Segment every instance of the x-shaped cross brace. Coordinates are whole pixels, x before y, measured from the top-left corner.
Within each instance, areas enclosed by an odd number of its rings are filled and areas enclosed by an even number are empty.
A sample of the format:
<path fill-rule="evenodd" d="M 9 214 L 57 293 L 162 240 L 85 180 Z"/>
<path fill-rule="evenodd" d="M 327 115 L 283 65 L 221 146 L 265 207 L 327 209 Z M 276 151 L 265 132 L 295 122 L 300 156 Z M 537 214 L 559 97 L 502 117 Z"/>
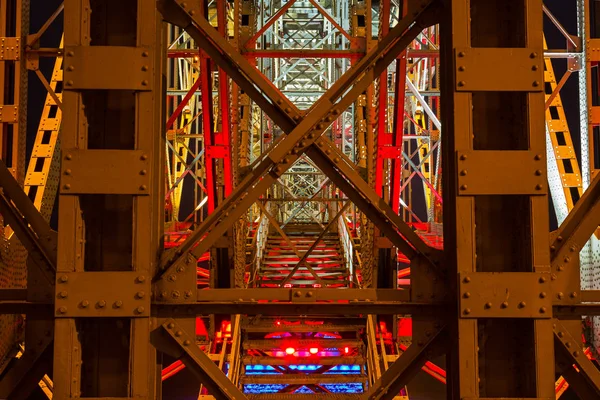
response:
<path fill-rule="evenodd" d="M 168 21 L 184 28 L 197 43 L 287 135 L 267 154 L 263 154 L 255 166 L 236 188 L 188 238 L 180 247 L 165 253 L 161 263 L 162 271 L 155 279 L 160 279 L 168 271 L 188 259 L 188 254 L 197 258 L 208 250 L 245 211 L 301 156 L 306 153 L 315 163 L 346 195 L 409 259 L 419 255 L 425 258 L 435 269 L 439 270 L 438 251 L 428 246 L 375 192 L 359 175 L 350 160 L 330 141 L 322 135 L 331 123 L 355 101 L 424 28 L 436 23 L 437 9 L 435 0 L 410 0 L 408 17 L 403 19 L 362 59 L 347 72 L 304 114 L 299 110 L 273 85 L 217 32 L 202 15 L 196 2 L 188 3 L 184 0 L 160 0 L 159 7 Z"/>

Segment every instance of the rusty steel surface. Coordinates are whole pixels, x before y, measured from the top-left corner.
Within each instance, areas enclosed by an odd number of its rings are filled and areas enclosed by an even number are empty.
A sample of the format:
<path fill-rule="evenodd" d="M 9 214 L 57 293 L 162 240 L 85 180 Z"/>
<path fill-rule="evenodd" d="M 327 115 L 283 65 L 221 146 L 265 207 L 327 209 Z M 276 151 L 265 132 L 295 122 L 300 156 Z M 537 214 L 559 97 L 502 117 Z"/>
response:
<path fill-rule="evenodd" d="M 571 36 L 567 58 L 570 69 L 557 86 L 543 33 L 543 12 L 566 34 L 558 19 L 538 0 L 515 2 L 476 0 L 287 1 L 137 0 L 64 0 L 35 35 L 29 35 L 29 1 L 13 0 L 0 4 L 0 167 L 0 398 L 28 399 L 36 390 L 51 399 L 168 399 L 192 388 L 197 399 L 344 398 L 408 400 L 422 396 L 414 378 L 425 372 L 436 379 L 439 399 L 557 399 L 568 390 L 585 400 L 600 397 L 600 372 L 592 360 L 600 337 L 600 290 L 588 282 L 597 275 L 600 174 L 594 171 L 594 134 L 598 121 L 591 75 L 598 60 L 598 39 L 590 39 L 594 2 L 578 0 L 579 37 Z M 550 233 L 549 193 L 557 197 L 556 164 L 562 162 L 560 127 L 567 116 L 555 116 L 558 92 L 579 64 L 582 148 L 580 181 L 571 184 L 573 198 L 555 206 L 559 229 Z M 27 176 L 25 172 L 28 70 L 34 71 L 48 92 Z M 40 37 L 64 10 L 64 40 L 59 48 L 40 48 Z M 39 57 L 57 57 L 50 81 L 40 68 Z M 57 190 L 58 235 L 48 222 Z M 173 377 L 185 369 L 195 377 L 184 386 Z"/>

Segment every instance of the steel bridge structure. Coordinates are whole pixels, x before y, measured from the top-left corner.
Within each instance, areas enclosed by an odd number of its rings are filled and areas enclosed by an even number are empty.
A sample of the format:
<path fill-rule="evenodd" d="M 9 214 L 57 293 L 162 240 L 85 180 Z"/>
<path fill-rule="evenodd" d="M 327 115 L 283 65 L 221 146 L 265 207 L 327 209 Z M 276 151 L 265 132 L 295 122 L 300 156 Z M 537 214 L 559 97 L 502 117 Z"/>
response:
<path fill-rule="evenodd" d="M 179 399 L 402 399 L 503 400 L 600 399 L 600 61 L 600 1 L 585 0 L 123 0 L 0 0 L 0 399 L 114 400 Z"/>

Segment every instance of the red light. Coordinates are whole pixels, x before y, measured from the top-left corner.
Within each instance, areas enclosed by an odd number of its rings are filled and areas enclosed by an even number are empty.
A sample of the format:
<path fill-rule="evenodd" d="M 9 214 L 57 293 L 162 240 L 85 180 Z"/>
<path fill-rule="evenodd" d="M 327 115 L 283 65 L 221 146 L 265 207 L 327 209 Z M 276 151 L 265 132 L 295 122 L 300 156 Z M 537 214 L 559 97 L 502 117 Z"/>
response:
<path fill-rule="evenodd" d="M 344 353 L 348 354 L 349 352 L 349 347 L 345 347 L 344 349 Z"/>
<path fill-rule="evenodd" d="M 287 353 L 285 354 L 292 355 L 296 352 L 295 348 L 289 347 L 288 348 L 287 347 L 285 351 Z"/>
<path fill-rule="evenodd" d="M 312 285 L 314 286 L 312 287 L 317 288 L 321 288 L 322 286 L 321 284 L 317 283 Z"/>
<path fill-rule="evenodd" d="M 287 283 L 285 285 L 284 283 L 284 288 L 290 288 L 293 286 L 291 284 Z"/>
<path fill-rule="evenodd" d="M 277 321 L 275 322 L 277 326 L 280 326 L 281 325 L 281 321 Z"/>
<path fill-rule="evenodd" d="M 315 347 L 313 347 L 309 349 L 309 352 L 314 355 L 318 353 L 319 351 L 319 349 Z"/>

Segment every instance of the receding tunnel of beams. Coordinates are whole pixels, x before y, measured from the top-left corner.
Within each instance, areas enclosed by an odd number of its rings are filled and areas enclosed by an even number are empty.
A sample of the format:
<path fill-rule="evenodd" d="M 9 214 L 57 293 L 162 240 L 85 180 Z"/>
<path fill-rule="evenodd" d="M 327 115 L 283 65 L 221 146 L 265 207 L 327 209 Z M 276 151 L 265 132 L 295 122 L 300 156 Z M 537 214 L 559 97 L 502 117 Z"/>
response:
<path fill-rule="evenodd" d="M 382 131 L 389 135 L 394 129 L 404 131 L 400 157 L 404 175 L 401 184 L 400 212 L 405 220 L 413 224 L 432 245 L 441 246 L 440 212 L 436 195 L 439 190 L 439 143 L 437 63 L 434 59 L 409 58 L 407 71 L 410 83 L 407 88 L 401 126 L 396 128 L 393 118 L 396 105 L 396 61 L 391 64 L 382 85 L 377 84 L 334 121 L 324 134 L 354 163 L 364 179 L 372 184 L 367 169 L 375 154 L 367 154 L 367 125 L 386 124 Z M 201 118 L 202 106 L 199 96 L 195 96 L 183 112 L 175 132 L 190 135 L 184 147 L 176 136 L 168 148 L 169 190 L 173 206 L 167 225 L 167 247 L 176 246 L 184 240 L 187 233 L 206 218 L 207 198 L 202 189 L 204 155 Z M 329 180 L 307 156 L 302 156 L 259 201 L 285 231 L 294 226 L 310 225 L 322 229 L 334 216 L 344 200 L 344 195 L 329 184 Z M 298 0 L 256 39 L 256 50 L 351 50 L 350 40 L 309 1 Z M 271 58 L 257 58 L 257 68 L 301 110 L 307 110 L 352 66 L 352 58 Z M 245 376 L 281 375 L 285 373 L 307 374 L 316 373 L 365 377 L 366 364 L 318 365 L 319 357 L 332 357 L 359 353 L 358 347 L 330 348 L 299 348 L 288 354 L 293 344 L 267 353 L 286 358 L 285 369 L 269 365 L 245 365 Z M 248 165 L 275 146 L 283 132 L 250 100 L 247 158 Z M 320 0 L 319 4 L 344 31 L 355 37 L 365 38 L 369 30 L 375 38 L 379 32 L 379 4 L 372 9 L 372 27 L 366 27 L 366 9 L 355 18 L 351 16 L 350 2 Z M 269 238 L 278 233 L 256 204 L 248 212 L 250 235 L 256 238 L 256 259 L 264 259 L 270 250 L 284 247 L 283 242 L 269 243 Z M 346 260 L 352 260 L 354 240 L 361 237 L 361 220 L 359 211 L 352 205 L 338 220 L 342 245 L 337 251 L 344 254 Z M 172 79 L 171 94 L 181 100 L 186 91 L 198 77 L 198 57 L 176 59 Z M 316 385 L 297 385 L 292 393 L 363 393 L 367 383 L 333 383 Z M 256 13 L 256 26 L 260 27 L 267 23 L 284 3 L 275 5 L 269 1 L 260 1 Z M 291 385 L 251 383 L 242 385 L 245 392 L 251 394 L 287 392 Z M 434 27 L 422 33 L 411 47 L 417 49 L 436 50 L 437 32 Z M 341 338 L 340 332 L 320 333 L 285 333 L 288 342 L 321 338 Z M 347 261 L 345 268 L 349 273 L 343 282 L 329 287 L 361 287 L 360 271 L 355 271 L 352 261 Z M 204 289 L 210 287 L 209 254 L 199 259 L 198 286 Z M 171 49 L 194 49 L 195 45 L 186 32 L 173 33 Z M 399 270 L 397 287 L 408 287 L 410 280 L 407 260 L 399 253 Z M 304 270 L 302 279 L 286 283 L 283 287 L 322 287 L 323 283 L 315 283 Z M 379 92 L 385 86 L 387 108 L 382 122 L 376 108 Z M 390 27 L 396 26 L 400 13 L 399 2 L 391 0 Z M 213 71 L 213 106 L 218 104 L 218 71 Z M 386 173 L 381 182 L 383 196 L 389 197 L 390 175 Z M 261 287 L 261 283 L 247 272 L 245 285 Z M 298 260 L 291 258 L 289 264 L 279 263 L 278 267 L 288 271 Z M 380 167 L 388 171 L 392 163 L 392 157 L 385 159 Z M 306 356 L 311 363 L 300 364 L 294 360 Z M 215 106 L 215 130 L 218 126 L 219 109 Z M 209 20 L 216 26 L 216 14 L 209 12 Z M 183 177 L 175 175 L 176 170 L 182 171 L 186 166 L 188 170 Z M 223 363 L 224 372 L 229 373 L 229 363 Z M 298 249 L 305 252 L 306 246 L 300 243 Z M 279 287 L 277 282 L 262 287 Z M 386 346 L 392 337 L 386 332 Z M 391 344 L 388 354 L 395 354 Z M 230 21 L 230 35 L 234 32 Z M 324 251 L 332 250 L 326 244 Z"/>

